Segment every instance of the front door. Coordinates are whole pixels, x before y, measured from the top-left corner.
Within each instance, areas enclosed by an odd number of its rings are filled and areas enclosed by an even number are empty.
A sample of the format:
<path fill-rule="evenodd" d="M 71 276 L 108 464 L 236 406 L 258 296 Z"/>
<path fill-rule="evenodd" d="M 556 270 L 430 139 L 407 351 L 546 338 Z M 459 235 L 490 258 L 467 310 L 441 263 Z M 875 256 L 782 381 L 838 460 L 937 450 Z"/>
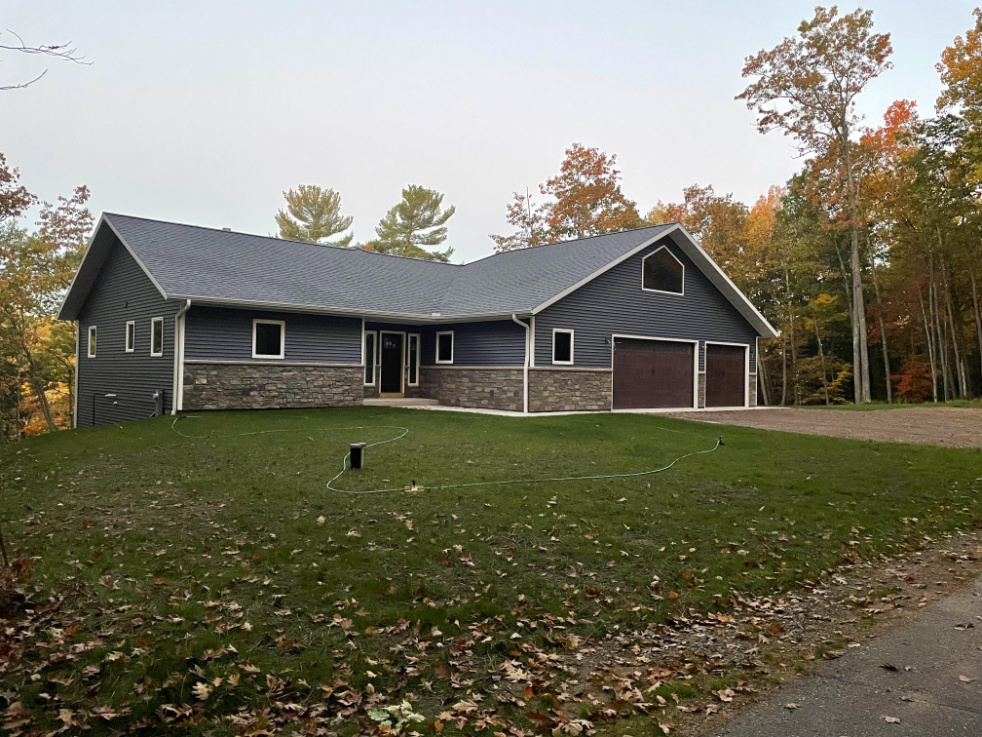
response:
<path fill-rule="evenodd" d="M 380 338 L 380 394 L 403 393 L 404 335 L 400 333 L 392 333 L 382 332 Z"/>

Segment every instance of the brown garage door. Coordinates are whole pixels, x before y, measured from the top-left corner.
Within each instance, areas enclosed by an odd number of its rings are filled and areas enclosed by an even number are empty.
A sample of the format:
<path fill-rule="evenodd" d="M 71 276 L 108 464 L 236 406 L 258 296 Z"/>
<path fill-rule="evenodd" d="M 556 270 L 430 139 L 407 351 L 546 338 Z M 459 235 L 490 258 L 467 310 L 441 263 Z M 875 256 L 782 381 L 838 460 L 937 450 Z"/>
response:
<path fill-rule="evenodd" d="M 613 378 L 613 408 L 619 409 L 693 407 L 693 388 L 694 344 L 677 342 L 617 338 L 614 343 Z"/>
<path fill-rule="evenodd" d="M 707 344 L 706 349 L 706 407 L 737 407 L 744 406 L 747 377 L 745 358 L 746 348 L 742 346 L 717 345 Z"/>

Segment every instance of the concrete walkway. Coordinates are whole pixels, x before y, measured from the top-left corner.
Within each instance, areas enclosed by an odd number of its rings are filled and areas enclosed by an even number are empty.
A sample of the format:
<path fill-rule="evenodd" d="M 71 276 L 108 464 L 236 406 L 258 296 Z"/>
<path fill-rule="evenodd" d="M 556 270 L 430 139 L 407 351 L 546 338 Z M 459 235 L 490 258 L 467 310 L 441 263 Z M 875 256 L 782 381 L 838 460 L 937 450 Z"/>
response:
<path fill-rule="evenodd" d="M 931 604 L 911 620 L 866 643 L 764 699 L 710 734 L 717 737 L 974 737 L 982 736 L 982 577 L 971 588 Z"/>

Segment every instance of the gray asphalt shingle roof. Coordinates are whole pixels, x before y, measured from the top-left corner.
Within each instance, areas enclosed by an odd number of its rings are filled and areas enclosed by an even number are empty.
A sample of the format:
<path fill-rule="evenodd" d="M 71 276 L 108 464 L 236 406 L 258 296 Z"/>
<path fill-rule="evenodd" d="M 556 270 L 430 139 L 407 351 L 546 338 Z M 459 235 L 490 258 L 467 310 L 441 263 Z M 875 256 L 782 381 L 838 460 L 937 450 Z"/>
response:
<path fill-rule="evenodd" d="M 511 313 L 530 314 L 647 244 L 671 233 L 674 240 L 761 335 L 774 336 L 778 333 L 691 237 L 674 223 L 647 227 L 497 254 L 462 266 L 324 246 L 117 214 L 106 212 L 58 315 L 63 319 L 76 319 L 117 234 L 146 270 L 165 297 L 238 305 L 330 312 L 347 312 L 368 316 L 442 320 L 506 316 Z"/>
<path fill-rule="evenodd" d="M 493 255 L 464 266 L 371 253 L 356 249 L 341 249 L 221 230 L 108 213 L 104 217 L 169 297 L 270 304 L 306 308 L 427 316 L 475 316 L 529 311 L 673 226 L 662 225 Z"/>

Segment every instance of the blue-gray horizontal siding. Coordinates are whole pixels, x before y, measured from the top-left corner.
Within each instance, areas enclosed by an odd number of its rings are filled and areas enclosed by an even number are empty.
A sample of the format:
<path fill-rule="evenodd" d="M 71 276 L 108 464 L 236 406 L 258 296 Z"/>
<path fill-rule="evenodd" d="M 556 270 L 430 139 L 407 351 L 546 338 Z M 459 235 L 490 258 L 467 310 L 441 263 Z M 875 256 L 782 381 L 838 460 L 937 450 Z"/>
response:
<path fill-rule="evenodd" d="M 361 365 L 361 319 L 314 314 L 275 312 L 193 305 L 185 317 L 185 360 L 210 361 L 239 361 L 279 363 L 289 362 Z M 254 319 L 281 320 L 285 323 L 285 350 L 283 359 L 256 359 L 252 358 L 253 342 L 253 323 Z"/>
<path fill-rule="evenodd" d="M 750 345 L 750 365 L 755 367 L 756 331 L 669 237 L 623 262 L 544 310 L 536 316 L 535 339 L 535 364 L 539 367 L 552 365 L 552 332 L 554 328 L 574 329 L 574 366 L 589 368 L 612 368 L 611 335 L 616 334 L 635 335 L 700 341 L 699 369 L 704 370 L 705 341 L 733 342 Z M 642 259 L 665 244 L 684 265 L 684 295 L 673 295 L 642 291 Z"/>
<path fill-rule="evenodd" d="M 80 336 L 78 361 L 78 410 L 77 425 L 81 427 L 97 424 L 112 424 L 146 418 L 154 411 L 153 392 L 163 391 L 165 413 L 171 410 L 174 366 L 174 316 L 183 303 L 165 300 L 137 263 L 117 241 L 112 246 L 79 314 Z M 151 319 L 156 317 L 164 317 L 163 356 L 150 356 Z M 127 321 L 135 321 L 135 351 L 125 352 L 125 326 Z M 88 328 L 93 325 L 97 328 L 97 350 L 95 358 L 87 358 Z"/>
<path fill-rule="evenodd" d="M 502 367 L 523 365 L 525 358 L 525 332 L 523 328 L 511 321 L 486 321 L 424 326 L 422 332 L 422 365 L 435 365 L 435 337 L 437 332 L 453 331 L 454 337 L 453 365 L 462 366 L 491 366 Z"/>

